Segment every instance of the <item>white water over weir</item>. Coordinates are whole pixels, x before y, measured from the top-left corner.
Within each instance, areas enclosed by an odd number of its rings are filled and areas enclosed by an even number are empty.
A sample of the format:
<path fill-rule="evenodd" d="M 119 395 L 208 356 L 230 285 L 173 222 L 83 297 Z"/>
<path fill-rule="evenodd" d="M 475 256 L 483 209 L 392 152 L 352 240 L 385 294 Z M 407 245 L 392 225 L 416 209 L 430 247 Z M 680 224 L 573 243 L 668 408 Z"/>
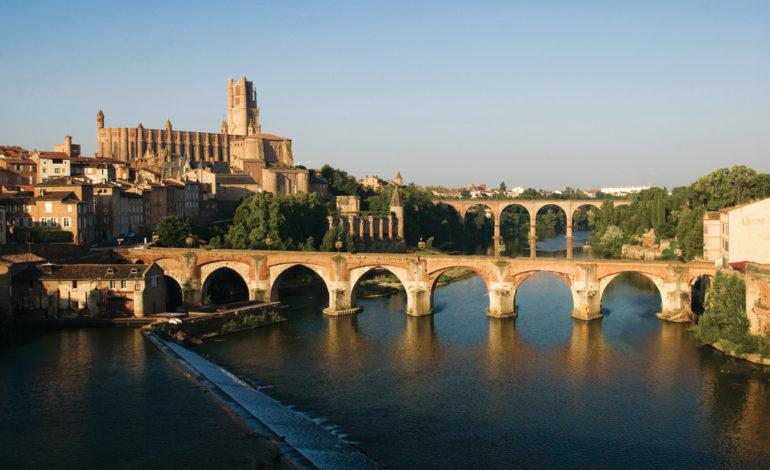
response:
<path fill-rule="evenodd" d="M 231 409 L 242 417 L 244 411 L 265 428 L 256 430 L 262 432 L 266 430 L 270 433 L 285 438 L 285 444 L 282 448 L 292 462 L 300 467 L 325 469 L 380 469 L 382 468 L 356 449 L 343 441 L 307 417 L 292 410 L 221 368 L 193 352 L 172 342 L 165 341 L 153 333 L 145 332 L 145 337 L 155 344 L 158 348 L 210 390 Z M 234 401 L 241 409 L 234 409 L 230 400 Z"/>

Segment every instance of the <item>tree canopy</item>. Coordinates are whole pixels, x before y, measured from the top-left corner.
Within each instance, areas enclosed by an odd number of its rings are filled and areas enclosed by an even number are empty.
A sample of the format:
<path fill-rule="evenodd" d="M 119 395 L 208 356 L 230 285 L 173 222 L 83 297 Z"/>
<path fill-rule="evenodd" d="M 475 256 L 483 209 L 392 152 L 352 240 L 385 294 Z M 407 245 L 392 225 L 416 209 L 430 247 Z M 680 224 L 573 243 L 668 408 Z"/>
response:
<path fill-rule="evenodd" d="M 157 245 L 167 247 L 187 247 L 186 240 L 191 233 L 191 228 L 187 219 L 181 219 L 175 215 L 172 215 L 161 218 L 157 230 Z"/>
<path fill-rule="evenodd" d="M 321 203 L 313 193 L 299 193 L 288 195 L 274 195 L 262 192 L 247 199 L 237 208 L 232 224 L 224 237 L 213 237 L 211 246 L 238 249 L 266 249 L 268 237 L 271 242 L 270 248 L 284 250 L 311 250 L 316 248 L 316 240 L 321 240 L 327 228 L 326 218 L 328 211 L 327 207 Z"/>

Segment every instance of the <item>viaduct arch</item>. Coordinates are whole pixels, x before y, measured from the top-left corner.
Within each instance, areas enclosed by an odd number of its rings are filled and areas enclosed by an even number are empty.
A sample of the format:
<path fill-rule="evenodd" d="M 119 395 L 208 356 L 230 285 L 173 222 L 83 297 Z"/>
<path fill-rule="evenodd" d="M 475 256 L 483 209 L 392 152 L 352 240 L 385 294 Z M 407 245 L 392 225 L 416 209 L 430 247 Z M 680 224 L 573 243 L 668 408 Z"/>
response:
<path fill-rule="evenodd" d="M 473 270 L 484 281 L 489 297 L 488 315 L 494 317 L 516 316 L 514 301 L 517 289 L 526 278 L 537 272 L 550 272 L 564 280 L 571 290 L 573 302 L 572 316 L 584 320 L 601 318 L 601 297 L 611 281 L 624 272 L 638 272 L 651 279 L 660 292 L 662 310 L 657 316 L 668 321 L 688 321 L 692 319 L 691 300 L 693 282 L 702 275 L 714 276 L 716 269 L 713 263 L 622 260 L 538 258 L 499 258 L 480 256 L 466 256 L 395 254 L 353 254 L 346 253 L 154 248 L 117 250 L 130 261 L 157 262 L 171 277 L 190 290 L 184 301 L 189 305 L 200 305 L 202 285 L 220 267 L 227 267 L 238 273 L 248 287 L 250 300 L 279 301 L 276 286 L 281 275 L 293 266 L 302 265 L 314 271 L 324 282 L 329 294 L 329 305 L 323 312 L 328 315 L 354 314 L 362 309 L 356 305 L 355 287 L 364 275 L 375 268 L 386 269 L 395 275 L 405 288 L 407 300 L 406 313 L 413 316 L 433 314 L 433 299 L 438 277 L 449 268 L 461 267 Z"/>
<path fill-rule="evenodd" d="M 432 201 L 437 205 L 444 204 L 454 208 L 461 220 L 465 222 L 466 214 L 470 208 L 477 205 L 484 205 L 492 211 L 494 224 L 493 246 L 496 247 L 503 242 L 500 233 L 500 223 L 503 211 L 508 207 L 518 205 L 527 210 L 530 220 L 529 240 L 531 257 L 536 257 L 536 251 L 534 247 L 536 240 L 536 221 L 538 212 L 546 206 L 552 205 L 560 208 L 566 213 L 566 224 L 567 250 L 568 258 L 572 258 L 573 217 L 575 212 L 582 207 L 589 206 L 600 208 L 604 200 L 587 199 L 581 200 L 563 200 L 555 199 L 531 200 L 509 199 L 441 199 Z M 630 205 L 633 201 L 625 200 L 612 200 L 615 207 Z M 498 256 L 498 251 L 494 250 Z"/>

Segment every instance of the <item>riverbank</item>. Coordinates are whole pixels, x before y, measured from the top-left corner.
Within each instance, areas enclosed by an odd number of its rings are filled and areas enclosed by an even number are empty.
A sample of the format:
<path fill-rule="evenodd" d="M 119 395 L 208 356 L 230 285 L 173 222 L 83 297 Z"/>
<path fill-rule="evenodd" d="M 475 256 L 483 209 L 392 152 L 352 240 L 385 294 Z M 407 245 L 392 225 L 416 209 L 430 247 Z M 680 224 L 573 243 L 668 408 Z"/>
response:
<path fill-rule="evenodd" d="M 273 453 L 280 459 L 285 459 L 298 468 L 337 469 L 378 469 L 382 468 L 354 447 L 344 442 L 307 417 L 290 409 L 229 372 L 198 355 L 173 342 L 165 340 L 147 330 L 145 337 L 199 382 L 217 396 L 220 401 L 250 424 L 256 432 L 267 438 L 279 451 Z"/>
<path fill-rule="evenodd" d="M 770 358 L 763 357 L 760 353 L 748 354 L 744 354 L 738 353 L 733 350 L 729 350 L 725 348 L 718 342 L 710 345 L 710 346 L 728 356 L 747 361 L 757 365 L 770 366 Z"/>

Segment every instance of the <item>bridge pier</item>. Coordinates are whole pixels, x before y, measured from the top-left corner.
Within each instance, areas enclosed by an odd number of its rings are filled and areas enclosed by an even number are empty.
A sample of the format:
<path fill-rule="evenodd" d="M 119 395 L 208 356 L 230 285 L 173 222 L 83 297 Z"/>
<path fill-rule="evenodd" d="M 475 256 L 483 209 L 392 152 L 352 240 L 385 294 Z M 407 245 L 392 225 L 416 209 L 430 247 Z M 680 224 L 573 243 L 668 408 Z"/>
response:
<path fill-rule="evenodd" d="M 590 281 L 574 281 L 570 287 L 573 299 L 573 308 L 571 316 L 578 319 L 585 320 L 594 320 L 602 317 L 601 310 L 601 296 L 599 283 Z"/>
<path fill-rule="evenodd" d="M 353 303 L 352 287 L 349 281 L 337 281 L 329 283 L 328 289 L 329 293 L 329 306 L 323 310 L 324 314 L 331 316 L 351 315 L 361 311 L 363 307 L 356 307 Z"/>
<path fill-rule="evenodd" d="M 656 314 L 657 318 L 672 322 L 687 322 L 692 321 L 695 317 L 691 309 L 691 295 L 689 289 L 680 289 L 681 284 L 677 279 L 677 282 L 665 283 L 659 287 L 661 298 L 661 308 L 662 312 Z"/>
<path fill-rule="evenodd" d="M 432 314 L 434 310 L 432 302 L 431 287 L 428 282 L 422 282 L 416 281 L 414 282 L 410 282 L 405 287 L 407 297 L 406 314 L 413 316 L 422 316 Z"/>
<path fill-rule="evenodd" d="M 514 300 L 515 296 L 515 288 L 512 282 L 492 282 L 489 288 L 489 300 L 490 304 L 487 310 L 487 316 L 496 318 L 515 317 L 517 314 L 515 310 Z"/>

